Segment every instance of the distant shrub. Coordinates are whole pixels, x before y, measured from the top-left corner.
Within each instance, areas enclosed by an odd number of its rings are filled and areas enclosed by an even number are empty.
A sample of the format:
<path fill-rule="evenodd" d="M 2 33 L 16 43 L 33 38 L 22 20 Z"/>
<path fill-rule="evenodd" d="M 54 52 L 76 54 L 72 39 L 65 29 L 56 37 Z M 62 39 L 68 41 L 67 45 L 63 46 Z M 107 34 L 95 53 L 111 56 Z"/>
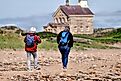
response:
<path fill-rule="evenodd" d="M 85 38 L 89 39 L 92 38 L 92 35 L 84 34 L 75 34 L 72 36 L 80 38 Z"/>
<path fill-rule="evenodd" d="M 57 44 L 56 42 L 47 41 L 43 39 L 41 44 L 37 45 L 39 46 L 39 49 L 52 50 L 57 50 L 58 49 Z"/>
<path fill-rule="evenodd" d="M 98 42 L 109 44 L 113 44 L 119 42 L 121 42 L 121 39 L 117 39 L 109 38 L 95 38 L 97 39 L 92 39 Z"/>
<path fill-rule="evenodd" d="M 3 34 L 3 30 L 0 29 L 0 34 Z"/>
<path fill-rule="evenodd" d="M 42 39 L 47 38 L 47 39 L 52 37 L 56 37 L 57 35 L 57 34 L 49 32 L 41 32 L 37 33 Z"/>
<path fill-rule="evenodd" d="M 19 34 L 23 32 L 23 31 L 19 29 L 20 30 L 16 30 L 15 33 Z"/>

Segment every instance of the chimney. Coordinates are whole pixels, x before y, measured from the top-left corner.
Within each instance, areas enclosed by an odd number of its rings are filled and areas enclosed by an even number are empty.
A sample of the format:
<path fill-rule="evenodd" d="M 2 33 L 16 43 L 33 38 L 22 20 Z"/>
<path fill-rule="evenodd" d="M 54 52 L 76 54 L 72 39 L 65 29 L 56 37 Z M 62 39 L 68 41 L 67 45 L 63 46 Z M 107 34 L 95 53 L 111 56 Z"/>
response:
<path fill-rule="evenodd" d="M 88 1 L 86 0 L 78 0 L 78 5 L 79 5 L 84 8 L 88 8 Z"/>
<path fill-rule="evenodd" d="M 69 6 L 69 0 L 66 0 L 66 5 Z"/>

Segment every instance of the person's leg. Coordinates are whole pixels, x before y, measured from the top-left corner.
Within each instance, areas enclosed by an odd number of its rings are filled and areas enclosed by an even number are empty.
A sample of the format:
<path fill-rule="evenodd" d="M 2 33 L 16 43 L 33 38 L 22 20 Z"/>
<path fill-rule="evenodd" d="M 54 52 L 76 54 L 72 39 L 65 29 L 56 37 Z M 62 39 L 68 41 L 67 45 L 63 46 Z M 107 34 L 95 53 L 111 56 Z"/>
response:
<path fill-rule="evenodd" d="M 31 70 L 31 53 L 29 52 L 27 52 L 27 66 L 28 70 Z"/>
<path fill-rule="evenodd" d="M 38 66 L 38 57 L 37 52 L 33 52 L 34 64 L 34 68 L 37 68 Z"/>
<path fill-rule="evenodd" d="M 61 46 L 60 45 L 59 50 L 62 56 L 62 61 L 64 67 L 64 53 L 65 49 Z"/>
<path fill-rule="evenodd" d="M 63 68 L 66 69 L 67 68 L 68 60 L 68 56 L 70 51 L 70 47 L 68 47 L 65 49 L 65 53 L 63 55 Z"/>
<path fill-rule="evenodd" d="M 66 46 L 68 47 L 61 47 L 60 45 L 59 49 L 61 53 L 62 57 L 63 68 L 66 69 L 67 67 L 68 60 L 68 56 L 70 51 L 70 47 Z"/>

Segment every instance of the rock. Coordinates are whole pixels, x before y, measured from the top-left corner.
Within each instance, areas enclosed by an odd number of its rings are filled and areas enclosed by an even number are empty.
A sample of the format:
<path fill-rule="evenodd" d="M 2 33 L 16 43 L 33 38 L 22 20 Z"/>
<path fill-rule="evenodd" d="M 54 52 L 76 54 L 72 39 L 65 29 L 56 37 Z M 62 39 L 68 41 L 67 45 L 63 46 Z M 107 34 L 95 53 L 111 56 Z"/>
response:
<path fill-rule="evenodd" d="M 62 78 L 66 78 L 67 76 L 65 72 L 63 72 L 59 74 L 59 77 Z"/>
<path fill-rule="evenodd" d="M 50 75 L 42 75 L 42 78 L 49 78 Z"/>
<path fill-rule="evenodd" d="M 84 77 L 84 80 L 91 80 L 91 77 Z"/>
<path fill-rule="evenodd" d="M 112 78 L 108 75 L 102 77 L 106 79 L 110 79 Z"/>
<path fill-rule="evenodd" d="M 93 77 L 95 78 L 91 78 L 91 80 L 96 81 L 102 81 L 102 79 L 97 77 Z"/>
<path fill-rule="evenodd" d="M 110 78 L 114 81 L 121 81 L 121 76 L 113 76 Z"/>
<path fill-rule="evenodd" d="M 39 81 L 43 81 L 45 80 L 41 80 Z"/>
<path fill-rule="evenodd" d="M 14 80 L 14 77 L 11 77 L 11 80 Z"/>
<path fill-rule="evenodd" d="M 76 80 L 77 79 L 77 75 L 75 75 L 67 74 L 66 76 L 72 80 Z"/>

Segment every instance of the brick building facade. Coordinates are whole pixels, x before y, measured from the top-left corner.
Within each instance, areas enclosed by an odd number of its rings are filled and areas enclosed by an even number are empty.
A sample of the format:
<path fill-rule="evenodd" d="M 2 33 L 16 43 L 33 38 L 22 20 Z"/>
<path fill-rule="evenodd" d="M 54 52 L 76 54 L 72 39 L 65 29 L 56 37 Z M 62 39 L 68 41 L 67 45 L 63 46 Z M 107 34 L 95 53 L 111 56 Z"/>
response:
<path fill-rule="evenodd" d="M 71 5 L 69 4 L 69 0 L 67 0 L 66 3 L 66 5 L 60 5 L 58 9 L 57 9 L 53 15 L 53 21 L 54 19 L 53 23 L 48 23 L 47 26 L 44 26 L 44 31 L 46 32 L 50 32 L 57 33 L 57 34 L 64 29 L 64 26 L 68 26 L 66 25 L 70 26 L 70 30 L 72 34 L 92 34 L 93 32 L 93 17 L 94 15 L 89 8 L 87 4 L 87 1 L 85 0 L 79 0 L 77 5 Z"/>

